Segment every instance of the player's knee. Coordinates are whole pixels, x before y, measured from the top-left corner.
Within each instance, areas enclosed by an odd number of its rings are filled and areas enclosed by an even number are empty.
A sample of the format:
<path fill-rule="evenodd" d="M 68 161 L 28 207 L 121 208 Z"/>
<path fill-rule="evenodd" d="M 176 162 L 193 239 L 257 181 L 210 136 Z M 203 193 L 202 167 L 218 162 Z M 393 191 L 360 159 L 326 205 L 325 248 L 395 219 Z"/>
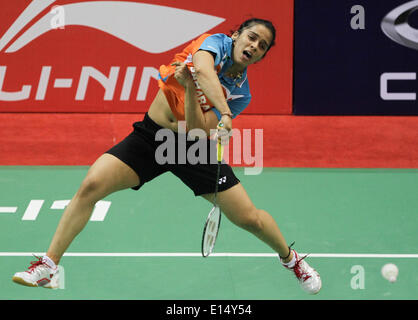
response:
<path fill-rule="evenodd" d="M 99 177 L 91 176 L 87 176 L 83 181 L 76 195 L 80 200 L 84 200 L 90 202 L 95 203 L 101 199 L 102 189 L 102 184 L 98 178 Z"/>
<path fill-rule="evenodd" d="M 263 224 L 259 214 L 259 210 L 257 208 L 253 207 L 240 219 L 239 224 L 240 227 L 252 233 L 256 234 L 260 232 L 263 228 Z"/>

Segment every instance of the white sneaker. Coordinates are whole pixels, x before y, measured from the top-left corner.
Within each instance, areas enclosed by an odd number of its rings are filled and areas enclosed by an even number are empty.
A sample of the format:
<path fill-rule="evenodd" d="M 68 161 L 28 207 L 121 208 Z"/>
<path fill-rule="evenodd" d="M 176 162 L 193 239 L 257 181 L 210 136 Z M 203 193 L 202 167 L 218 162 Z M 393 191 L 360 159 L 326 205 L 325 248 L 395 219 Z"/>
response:
<path fill-rule="evenodd" d="M 35 261 L 32 261 L 28 271 L 18 272 L 13 276 L 12 281 L 19 284 L 32 287 L 38 287 L 51 288 L 53 289 L 58 288 L 59 278 L 58 267 L 52 268 L 40 257 L 35 257 L 39 260 Z"/>
<path fill-rule="evenodd" d="M 322 282 L 319 273 L 314 269 L 304 260 L 307 256 L 301 258 L 296 251 L 292 249 L 294 255 L 296 260 L 293 267 L 288 267 L 281 261 L 283 265 L 289 270 L 293 271 L 301 286 L 304 291 L 310 294 L 316 294 L 321 290 Z"/>

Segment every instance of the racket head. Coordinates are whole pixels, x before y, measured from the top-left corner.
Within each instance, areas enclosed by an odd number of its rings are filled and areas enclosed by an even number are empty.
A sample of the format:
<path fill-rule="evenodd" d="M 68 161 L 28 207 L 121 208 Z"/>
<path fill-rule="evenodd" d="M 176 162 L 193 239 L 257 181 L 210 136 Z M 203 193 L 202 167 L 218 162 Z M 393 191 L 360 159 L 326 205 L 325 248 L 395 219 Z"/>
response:
<path fill-rule="evenodd" d="M 208 257 L 212 253 L 217 237 L 220 225 L 221 217 L 221 211 L 218 205 L 214 205 L 207 218 L 205 224 L 202 237 L 201 251 L 203 257 Z"/>

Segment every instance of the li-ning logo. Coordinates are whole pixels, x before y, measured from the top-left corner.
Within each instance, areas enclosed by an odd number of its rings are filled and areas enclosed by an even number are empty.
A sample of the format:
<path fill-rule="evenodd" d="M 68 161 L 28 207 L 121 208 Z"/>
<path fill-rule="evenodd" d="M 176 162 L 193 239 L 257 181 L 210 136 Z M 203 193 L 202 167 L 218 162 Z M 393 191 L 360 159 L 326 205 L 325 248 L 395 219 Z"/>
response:
<path fill-rule="evenodd" d="M 384 33 L 391 39 L 399 44 L 413 49 L 418 50 L 418 30 L 411 27 L 408 22 L 408 19 L 412 13 L 418 9 L 418 1 L 411 1 L 400 6 L 396 8 L 386 15 L 382 20 L 381 27 Z"/>
<path fill-rule="evenodd" d="M 123 1 L 88 1 L 86 2 L 73 3 L 60 6 L 65 12 L 65 26 L 84 26 L 96 29 L 110 34 L 144 51 L 155 54 L 165 52 L 185 43 L 225 21 L 225 19 L 190 11 L 165 6 Z M 40 13 L 57 0 L 33 0 L 8 30 L 0 40 L 0 51 L 27 25 Z M 7 48 L 6 53 L 16 52 L 34 40 L 51 30 L 51 13 L 47 13 L 37 21 L 15 41 Z M 170 27 L 162 27 L 161 23 Z"/>

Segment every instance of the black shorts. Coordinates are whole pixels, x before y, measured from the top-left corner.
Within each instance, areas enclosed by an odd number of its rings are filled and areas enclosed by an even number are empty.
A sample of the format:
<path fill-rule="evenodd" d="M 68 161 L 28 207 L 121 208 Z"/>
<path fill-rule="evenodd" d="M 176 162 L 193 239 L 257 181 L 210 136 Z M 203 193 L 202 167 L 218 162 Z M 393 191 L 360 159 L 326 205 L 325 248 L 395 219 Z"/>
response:
<path fill-rule="evenodd" d="M 143 121 L 133 123 L 134 131 L 119 143 L 106 152 L 115 156 L 134 170 L 138 175 L 140 179 L 140 184 L 132 189 L 137 190 L 147 182 L 168 171 L 172 173 L 182 180 L 194 193 L 197 196 L 215 192 L 215 183 L 217 171 L 216 150 L 216 142 L 207 138 L 197 139 L 192 140 L 186 133 L 177 133 L 169 129 L 166 129 L 156 124 L 146 113 Z M 235 175 L 231 167 L 223 161 L 221 165 L 218 191 L 224 191 L 239 183 L 239 179 Z"/>

